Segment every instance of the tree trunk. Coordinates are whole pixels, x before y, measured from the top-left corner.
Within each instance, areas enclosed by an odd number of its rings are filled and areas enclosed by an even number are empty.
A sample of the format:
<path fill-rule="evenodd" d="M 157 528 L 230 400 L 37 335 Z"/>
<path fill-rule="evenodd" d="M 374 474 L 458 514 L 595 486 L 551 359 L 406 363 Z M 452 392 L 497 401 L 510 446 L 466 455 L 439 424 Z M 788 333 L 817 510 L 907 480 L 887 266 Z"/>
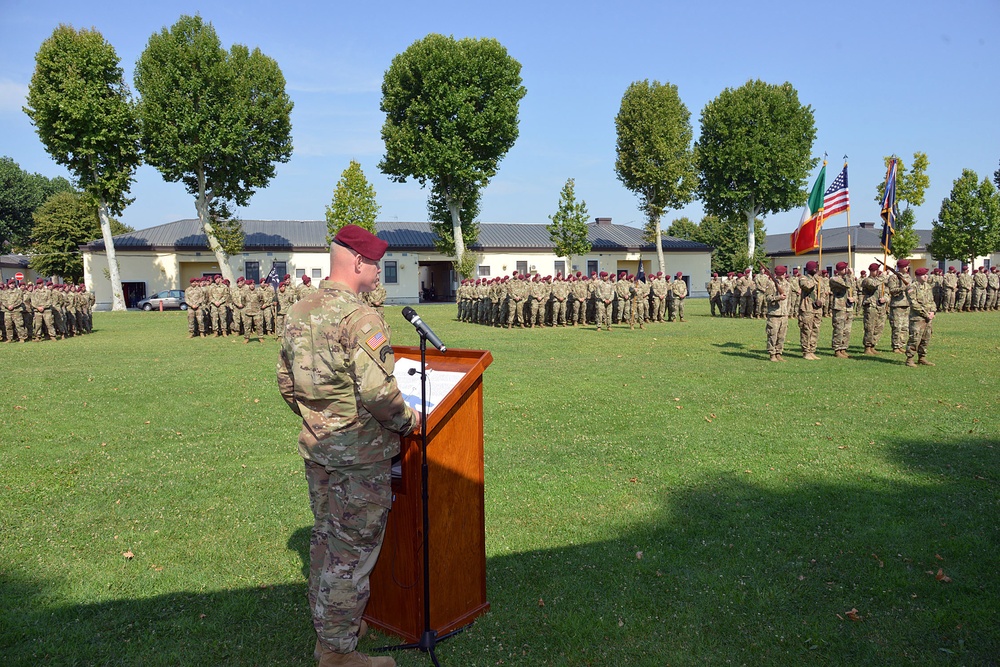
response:
<path fill-rule="evenodd" d="M 447 205 L 451 215 L 456 258 L 458 266 L 462 266 L 462 262 L 465 251 L 465 247 L 461 224 L 460 211 L 460 203 L 449 195 L 447 198 Z"/>
<path fill-rule="evenodd" d="M 662 245 L 662 231 L 660 223 L 660 216 L 656 216 L 654 223 L 655 231 L 655 243 L 659 269 L 665 275 L 667 275 L 667 270 L 665 264 L 665 260 Z"/>
<path fill-rule="evenodd" d="M 746 211 L 748 228 L 747 229 L 748 262 L 752 263 L 754 258 L 756 249 L 755 236 L 755 208 L 751 208 Z"/>
<path fill-rule="evenodd" d="M 116 255 L 110 224 L 110 217 L 106 201 L 100 201 L 98 207 L 101 230 L 105 246 L 112 288 L 112 311 L 127 311 L 126 307 Z"/>
<path fill-rule="evenodd" d="M 198 175 L 199 181 L 199 193 L 196 199 L 196 209 L 203 229 L 206 235 L 209 246 L 215 256 L 220 268 L 221 275 L 232 283 L 235 283 L 232 269 L 229 263 L 229 258 L 214 234 L 209 207 L 211 195 L 206 193 L 204 175 L 199 171 Z"/>

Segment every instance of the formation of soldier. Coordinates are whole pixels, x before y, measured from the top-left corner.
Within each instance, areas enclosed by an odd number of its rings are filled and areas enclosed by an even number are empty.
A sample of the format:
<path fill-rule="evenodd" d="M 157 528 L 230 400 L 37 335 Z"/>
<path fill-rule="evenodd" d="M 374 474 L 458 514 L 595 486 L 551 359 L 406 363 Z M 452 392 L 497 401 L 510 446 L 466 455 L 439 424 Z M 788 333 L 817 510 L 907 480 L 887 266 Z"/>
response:
<path fill-rule="evenodd" d="M 290 274 L 285 275 L 276 289 L 265 278 L 256 283 L 241 276 L 232 287 L 230 281 L 218 275 L 192 278 L 184 296 L 187 306 L 189 338 L 212 336 L 216 337 L 243 336 L 245 345 L 254 336 L 258 341 L 267 336 L 278 338 L 283 335 L 285 318 L 290 306 L 316 290 L 309 276 L 304 276 L 298 286 L 293 286 Z M 374 291 L 364 295 L 365 299 L 382 314 L 386 293 L 380 282 Z"/>
<path fill-rule="evenodd" d="M 660 272 L 653 276 L 594 273 L 588 278 L 581 272 L 564 276 L 560 272 L 553 276 L 526 275 L 516 271 L 509 276 L 463 280 L 456 294 L 458 320 L 490 326 L 512 328 L 596 325 L 598 330 L 610 331 L 613 323 L 643 328 L 648 322 L 684 321 L 684 302 L 689 294 L 681 271 L 673 278 Z"/>
<path fill-rule="evenodd" d="M 57 284 L 40 278 L 34 283 L 22 283 L 11 280 L 6 283 L 0 282 L 0 337 L 6 343 L 64 339 L 92 332 L 92 312 L 95 301 L 94 294 L 81 285 Z"/>
<path fill-rule="evenodd" d="M 947 293 L 941 302 L 935 293 L 934 272 L 919 267 L 911 276 L 909 260 L 900 259 L 896 268 L 876 262 L 871 264 L 858 280 L 846 262 L 836 264 L 835 275 L 827 281 L 822 280 L 816 261 L 807 262 L 803 276 L 787 277 L 787 267 L 777 266 L 773 273 L 763 272 L 768 281 L 764 288 L 767 346 L 771 361 L 784 361 L 783 355 L 788 318 L 797 312 L 803 360 L 817 360 L 816 349 L 824 304 L 832 302 L 832 348 L 836 358 L 849 358 L 847 351 L 856 307 L 860 307 L 863 314 L 865 355 L 878 355 L 876 349 L 888 320 L 893 354 L 906 354 L 906 366 L 935 365 L 926 358 L 932 331 L 932 322 L 938 310 L 938 302 L 947 304 Z M 988 309 L 988 300 L 984 288 L 984 308 Z"/>

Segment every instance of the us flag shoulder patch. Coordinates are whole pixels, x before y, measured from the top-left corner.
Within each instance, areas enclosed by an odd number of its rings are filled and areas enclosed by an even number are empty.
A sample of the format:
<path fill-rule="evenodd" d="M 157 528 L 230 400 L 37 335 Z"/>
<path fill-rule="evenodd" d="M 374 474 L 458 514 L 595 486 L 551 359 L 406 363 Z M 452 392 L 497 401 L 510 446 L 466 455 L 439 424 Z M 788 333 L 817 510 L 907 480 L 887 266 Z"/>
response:
<path fill-rule="evenodd" d="M 364 343 L 373 351 L 378 349 L 382 345 L 387 342 L 387 338 L 381 330 L 379 330 L 369 337 Z"/>

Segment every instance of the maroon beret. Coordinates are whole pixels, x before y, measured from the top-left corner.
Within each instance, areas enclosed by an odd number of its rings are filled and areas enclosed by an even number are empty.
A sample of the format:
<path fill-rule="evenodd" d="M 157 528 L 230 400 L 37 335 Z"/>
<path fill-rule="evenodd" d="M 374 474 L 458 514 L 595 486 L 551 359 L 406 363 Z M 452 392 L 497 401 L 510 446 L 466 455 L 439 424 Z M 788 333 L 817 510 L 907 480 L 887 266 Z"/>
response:
<path fill-rule="evenodd" d="M 681 278 L 683 277 L 683 273 L 680 271 L 678 271 L 675 276 L 675 278 Z"/>
<path fill-rule="evenodd" d="M 35 282 L 36 285 L 43 285 L 46 283 L 45 282 L 44 278 L 37 278 Z"/>
<path fill-rule="evenodd" d="M 925 267 L 920 267 L 915 270 L 915 275 L 918 276 L 925 275 L 928 273 L 928 269 Z"/>
<path fill-rule="evenodd" d="M 813 261 L 811 260 L 806 263 L 805 267 L 806 271 L 813 271 L 817 270 L 819 265 L 817 261 Z"/>
<path fill-rule="evenodd" d="M 351 249 L 367 259 L 375 261 L 381 260 L 389 244 L 377 236 L 357 225 L 349 224 L 341 228 L 334 237 L 334 243 Z"/>
<path fill-rule="evenodd" d="M 783 276 L 787 274 L 787 267 L 783 265 L 779 265 L 774 268 L 774 273 L 779 276 Z"/>
<path fill-rule="evenodd" d="M 228 286 L 229 284 L 230 286 L 230 281 L 227 279 L 223 279 L 223 283 Z"/>
<path fill-rule="evenodd" d="M 237 284 L 246 282 L 246 279 L 242 276 L 240 276 L 237 280 Z"/>
<path fill-rule="evenodd" d="M 283 276 L 283 280 L 289 280 L 291 277 L 291 275 L 287 273 Z"/>
<path fill-rule="evenodd" d="M 309 276 L 303 276 L 301 280 L 303 284 L 307 285 L 311 283 L 311 277 Z"/>
<path fill-rule="evenodd" d="M 910 261 L 906 259 L 900 259 L 897 263 L 897 268 L 905 268 L 909 267 L 910 263 Z"/>
<path fill-rule="evenodd" d="M 848 266 L 847 262 L 842 261 L 837 263 L 835 267 L 837 271 L 841 271 L 848 268 Z"/>
<path fill-rule="evenodd" d="M 599 273 L 601 278 L 606 278 L 608 277 L 608 273 L 606 271 L 603 271 Z"/>
<path fill-rule="evenodd" d="M 879 263 L 875 262 L 874 262 L 869 265 L 868 269 L 873 272 L 879 269 L 880 265 Z"/>

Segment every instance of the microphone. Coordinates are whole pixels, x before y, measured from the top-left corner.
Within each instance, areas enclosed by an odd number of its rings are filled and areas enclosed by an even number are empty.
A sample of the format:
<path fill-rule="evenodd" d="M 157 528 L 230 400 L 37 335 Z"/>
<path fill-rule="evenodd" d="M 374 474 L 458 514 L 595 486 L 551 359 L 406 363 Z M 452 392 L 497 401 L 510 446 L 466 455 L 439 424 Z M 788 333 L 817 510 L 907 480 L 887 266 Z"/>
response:
<path fill-rule="evenodd" d="M 442 353 L 447 351 L 446 347 L 427 324 L 423 322 L 418 314 L 411 307 L 407 306 L 402 309 L 402 316 L 415 327 L 417 331 L 425 337 L 436 349 Z"/>

